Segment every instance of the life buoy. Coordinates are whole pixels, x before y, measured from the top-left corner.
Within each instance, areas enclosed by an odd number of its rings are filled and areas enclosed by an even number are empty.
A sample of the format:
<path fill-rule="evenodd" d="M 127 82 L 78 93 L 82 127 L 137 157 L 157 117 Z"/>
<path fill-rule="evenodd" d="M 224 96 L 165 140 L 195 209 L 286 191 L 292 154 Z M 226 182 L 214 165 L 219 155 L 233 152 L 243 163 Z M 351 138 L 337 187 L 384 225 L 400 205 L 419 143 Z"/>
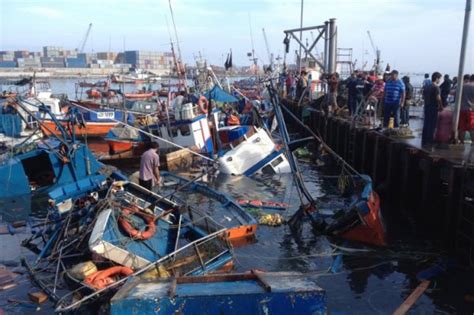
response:
<path fill-rule="evenodd" d="M 232 114 L 228 117 L 227 124 L 227 125 L 232 126 L 240 125 L 240 118 L 239 120 L 238 116 Z"/>
<path fill-rule="evenodd" d="M 129 208 L 124 208 L 122 211 L 122 215 L 118 217 L 118 222 L 123 229 L 131 238 L 141 240 L 145 240 L 151 238 L 155 234 L 156 230 L 155 218 L 151 215 L 143 212 L 134 210 Z M 132 215 L 136 215 L 142 218 L 146 222 L 147 226 L 145 231 L 141 231 L 134 228 L 130 222 L 125 218 Z"/>
<path fill-rule="evenodd" d="M 203 113 L 208 114 L 209 102 L 206 97 L 202 96 L 201 95 L 197 103 Z"/>
<path fill-rule="evenodd" d="M 103 270 L 98 271 L 89 276 L 85 278 L 84 283 L 98 290 L 102 289 L 106 287 L 115 282 L 115 277 L 119 275 L 123 277 L 129 276 L 134 273 L 131 268 L 123 266 L 115 266 L 110 268 Z"/>

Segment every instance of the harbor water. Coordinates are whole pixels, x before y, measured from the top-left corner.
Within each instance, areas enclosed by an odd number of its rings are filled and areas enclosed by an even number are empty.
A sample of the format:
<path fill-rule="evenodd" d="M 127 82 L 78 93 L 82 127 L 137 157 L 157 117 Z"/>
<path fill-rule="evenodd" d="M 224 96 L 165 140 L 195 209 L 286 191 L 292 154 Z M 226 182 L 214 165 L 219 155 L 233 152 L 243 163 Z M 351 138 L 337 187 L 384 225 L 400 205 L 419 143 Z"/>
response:
<path fill-rule="evenodd" d="M 400 306 L 410 293 L 418 286 L 421 272 L 428 270 L 434 266 L 446 266 L 450 259 L 434 244 L 416 240 L 405 219 L 396 214 L 402 211 L 382 201 L 382 213 L 385 217 L 389 241 L 389 246 L 385 248 L 372 247 L 319 235 L 307 221 L 302 222 L 300 230 L 292 230 L 285 224 L 275 227 L 259 225 L 255 237 L 235 246 L 235 271 L 244 271 L 255 269 L 269 271 L 297 271 L 318 276 L 318 284 L 325 290 L 329 314 L 390 314 Z M 288 203 L 290 207 L 284 211 L 275 211 L 289 218 L 300 203 L 291 175 L 260 176 L 249 178 L 242 176 L 219 175 L 205 179 L 210 186 L 237 199 L 272 201 Z M 35 290 L 20 265 L 20 257 L 32 260 L 36 256 L 20 245 L 22 240 L 27 237 L 27 230 L 12 235 L 0 235 L 0 265 L 4 265 L 18 273 L 16 287 L 0 292 L 0 313 L 11 314 L 52 314 L 54 307 L 49 301 L 40 305 L 32 304 L 28 299 L 27 293 Z M 471 275 L 453 262 L 453 267 L 442 271 L 436 278 L 436 283 L 422 295 L 411 310 L 411 314 L 473 314 L 474 304 L 466 301 L 465 294 L 473 289 L 461 286 L 474 283 Z M 319 162 L 309 158 L 299 160 L 309 192 L 320 202 L 321 211 L 333 211 L 342 206 L 330 161 Z M 51 85 L 55 94 L 68 94 L 71 99 L 75 98 L 74 80 L 51 79 Z M 10 211 L 0 214 L 2 223 L 28 219 L 32 216 L 42 215 L 44 209 L 32 209 L 31 213 Z M 215 205 L 200 197 L 183 193 L 177 196 L 194 207 L 212 207 Z M 125 92 L 141 89 L 143 85 L 125 85 Z M 128 168 L 123 170 L 130 176 L 137 168 Z M 169 188 L 162 188 L 164 194 Z M 390 214 L 385 210 L 391 208 Z M 87 310 L 92 313 L 97 310 Z"/>

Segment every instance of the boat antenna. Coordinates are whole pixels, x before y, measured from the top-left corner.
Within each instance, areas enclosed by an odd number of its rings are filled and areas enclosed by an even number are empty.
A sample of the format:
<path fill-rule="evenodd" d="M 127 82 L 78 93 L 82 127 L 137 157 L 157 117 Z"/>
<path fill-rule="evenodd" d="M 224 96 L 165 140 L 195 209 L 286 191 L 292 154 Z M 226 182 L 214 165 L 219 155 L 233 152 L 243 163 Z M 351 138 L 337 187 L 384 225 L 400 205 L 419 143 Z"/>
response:
<path fill-rule="evenodd" d="M 257 59 L 255 56 L 255 51 L 254 44 L 253 33 L 251 21 L 251 16 L 249 11 L 248 16 L 249 22 L 249 26 L 251 42 L 252 51 L 251 54 L 251 60 L 252 60 L 255 67 L 255 71 L 257 74 Z"/>

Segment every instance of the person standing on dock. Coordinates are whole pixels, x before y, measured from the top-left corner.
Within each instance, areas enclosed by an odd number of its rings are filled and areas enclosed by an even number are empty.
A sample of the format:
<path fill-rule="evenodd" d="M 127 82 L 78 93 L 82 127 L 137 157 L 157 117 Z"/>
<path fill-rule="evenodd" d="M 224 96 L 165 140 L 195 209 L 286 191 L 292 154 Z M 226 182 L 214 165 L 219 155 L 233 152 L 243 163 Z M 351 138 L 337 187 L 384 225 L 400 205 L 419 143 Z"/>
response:
<path fill-rule="evenodd" d="M 432 83 L 426 90 L 425 94 L 424 115 L 424 119 L 422 135 L 422 146 L 431 145 L 433 144 L 435 131 L 437 123 L 438 115 L 438 111 L 442 109 L 442 105 L 441 92 L 439 86 L 440 80 L 442 76 L 439 72 L 434 72 L 431 79 Z"/>
<path fill-rule="evenodd" d="M 143 153 L 140 163 L 139 178 L 139 185 L 151 191 L 155 185 L 159 185 L 160 181 L 160 174 L 159 169 L 160 163 L 158 154 L 159 146 L 157 142 L 152 141 L 149 146 L 149 149 Z"/>
<path fill-rule="evenodd" d="M 394 118 L 394 127 L 397 128 L 399 127 L 399 113 L 400 107 L 404 105 L 405 99 L 405 86 L 402 81 L 398 78 L 398 74 L 399 74 L 397 70 L 393 70 L 390 75 L 390 77 L 387 81 L 385 85 L 384 92 L 384 128 L 388 127 L 391 115 L 393 114 Z"/>
<path fill-rule="evenodd" d="M 461 98 L 461 107 L 458 127 L 459 133 L 459 139 L 461 143 L 464 143 L 465 135 L 466 132 L 470 132 L 471 142 L 474 143 L 474 74 L 469 77 L 469 80 L 464 80 L 463 88 L 463 92 Z"/>
<path fill-rule="evenodd" d="M 448 105 L 447 100 L 447 98 L 450 92 L 452 85 L 452 81 L 447 73 L 446 75 L 445 73 L 443 82 L 440 86 L 441 95 L 442 103 L 443 107 L 446 107 Z"/>
<path fill-rule="evenodd" d="M 334 73 L 332 74 L 331 74 L 328 80 L 328 84 L 327 105 L 328 103 L 329 112 L 335 112 L 338 107 L 337 100 L 339 81 L 339 77 L 338 73 Z"/>
<path fill-rule="evenodd" d="M 400 122 L 402 126 L 408 127 L 409 123 L 409 115 L 410 105 L 412 104 L 413 94 L 413 87 L 410 82 L 410 78 L 407 76 L 403 76 L 402 80 L 405 86 L 406 93 L 405 94 L 405 101 L 401 108 L 400 118 Z"/>

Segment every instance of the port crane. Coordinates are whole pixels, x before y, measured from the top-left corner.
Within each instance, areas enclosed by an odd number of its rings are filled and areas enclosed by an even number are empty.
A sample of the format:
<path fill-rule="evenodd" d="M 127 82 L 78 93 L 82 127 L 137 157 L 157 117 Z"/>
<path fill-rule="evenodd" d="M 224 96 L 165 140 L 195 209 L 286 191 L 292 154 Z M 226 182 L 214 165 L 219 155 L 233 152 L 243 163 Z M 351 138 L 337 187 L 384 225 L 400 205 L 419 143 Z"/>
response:
<path fill-rule="evenodd" d="M 374 69 L 377 75 L 380 74 L 380 50 L 375 45 L 372 38 L 370 31 L 368 29 L 367 33 L 373 50 L 375 55 Z"/>
<path fill-rule="evenodd" d="M 92 26 L 92 23 L 90 23 L 87 30 L 85 35 L 81 42 L 80 42 L 76 51 L 80 53 L 83 53 L 88 37 L 89 37 Z"/>

